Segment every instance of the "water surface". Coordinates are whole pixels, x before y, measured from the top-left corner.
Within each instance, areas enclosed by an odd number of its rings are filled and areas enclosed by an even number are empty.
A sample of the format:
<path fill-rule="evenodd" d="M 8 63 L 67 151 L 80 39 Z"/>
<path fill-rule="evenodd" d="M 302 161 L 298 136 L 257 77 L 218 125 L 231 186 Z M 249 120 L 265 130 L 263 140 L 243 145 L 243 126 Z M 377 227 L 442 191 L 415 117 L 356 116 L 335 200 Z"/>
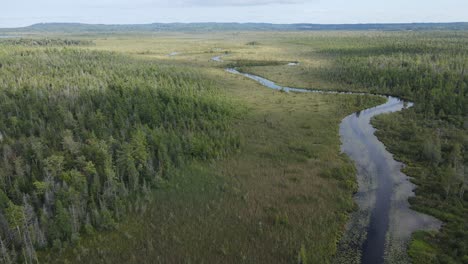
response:
<path fill-rule="evenodd" d="M 223 62 L 222 57 L 223 56 L 215 56 L 214 58 L 213 56 L 211 60 L 218 62 Z"/>
<path fill-rule="evenodd" d="M 370 123 L 371 119 L 380 114 L 396 112 L 414 105 L 409 102 L 405 102 L 395 97 L 387 96 L 387 102 L 381 105 L 352 114 L 343 119 L 340 125 L 341 149 L 343 153 L 347 154 L 354 163 L 357 169 L 357 178 L 359 185 L 359 192 L 354 196 L 359 208 L 352 216 L 345 235 L 339 244 L 346 244 L 343 248 L 354 250 L 354 260 L 349 258 L 349 252 L 338 252 L 338 255 L 343 254 L 337 262 L 358 263 L 370 264 L 389 263 L 405 263 L 409 262 L 406 252 L 407 244 L 413 232 L 419 230 L 429 230 L 438 229 L 441 223 L 433 217 L 416 212 L 409 208 L 408 198 L 414 195 L 414 186 L 406 175 L 401 172 L 403 164 L 394 160 L 392 154 L 388 152 L 383 144 L 374 134 L 375 130 Z M 246 73 L 242 73 L 235 69 L 225 69 L 230 73 L 239 74 L 256 81 L 271 89 L 287 92 L 310 93 L 354 94 L 349 92 L 343 92 L 312 90 L 280 86 L 274 82 L 262 77 Z M 221 57 L 214 57 L 215 62 Z"/>
<path fill-rule="evenodd" d="M 370 123 L 371 119 L 380 114 L 396 112 L 413 105 L 394 97 L 387 97 L 388 101 L 384 104 L 352 114 L 344 119 L 340 126 L 340 133 L 342 144 L 342 152 L 346 153 L 355 164 L 357 171 L 359 190 L 354 197 L 359 206 L 359 211 L 354 214 L 352 221 L 356 221 L 354 227 L 366 235 L 356 237 L 362 237 L 360 250 L 361 262 L 365 264 L 384 263 L 388 262 L 393 263 L 397 262 L 404 263 L 409 261 L 405 253 L 409 238 L 414 231 L 435 229 L 439 228 L 440 223 L 432 217 L 414 211 L 409 208 L 408 198 L 414 195 L 414 186 L 406 175 L 401 172 L 403 164 L 394 160 L 393 155 L 387 151 L 384 145 L 374 134 L 375 130 Z"/>

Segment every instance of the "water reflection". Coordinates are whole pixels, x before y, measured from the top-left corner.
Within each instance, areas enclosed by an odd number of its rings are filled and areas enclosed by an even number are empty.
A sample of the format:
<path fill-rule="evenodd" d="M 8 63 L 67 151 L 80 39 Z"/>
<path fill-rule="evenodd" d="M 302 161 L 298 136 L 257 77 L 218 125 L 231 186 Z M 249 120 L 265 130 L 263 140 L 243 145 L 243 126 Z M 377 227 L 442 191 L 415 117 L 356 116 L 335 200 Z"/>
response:
<path fill-rule="evenodd" d="M 370 264 L 377 264 L 386 262 L 393 263 L 395 254 L 400 260 L 405 259 L 407 244 L 412 233 L 417 230 L 429 230 L 438 229 L 441 223 L 433 217 L 416 212 L 410 209 L 408 198 L 414 195 L 414 186 L 401 171 L 403 164 L 394 160 L 392 154 L 388 152 L 383 144 L 374 134 L 375 130 L 370 123 L 371 119 L 380 114 L 400 111 L 405 108 L 412 107 L 413 103 L 403 101 L 395 97 L 388 96 L 386 103 L 375 107 L 354 113 L 343 119 L 340 125 L 341 148 L 342 152 L 347 154 L 354 163 L 357 169 L 357 180 L 360 188 L 354 198 L 360 207 L 352 216 L 348 226 L 348 230 L 341 243 L 347 244 L 346 249 L 355 244 L 356 255 L 360 257 L 361 263 Z M 288 92 L 338 94 L 353 94 L 348 92 L 325 91 L 283 87 L 265 78 L 246 73 L 242 73 L 235 69 L 225 69 L 230 73 L 239 74 L 256 81 L 269 88 Z"/>

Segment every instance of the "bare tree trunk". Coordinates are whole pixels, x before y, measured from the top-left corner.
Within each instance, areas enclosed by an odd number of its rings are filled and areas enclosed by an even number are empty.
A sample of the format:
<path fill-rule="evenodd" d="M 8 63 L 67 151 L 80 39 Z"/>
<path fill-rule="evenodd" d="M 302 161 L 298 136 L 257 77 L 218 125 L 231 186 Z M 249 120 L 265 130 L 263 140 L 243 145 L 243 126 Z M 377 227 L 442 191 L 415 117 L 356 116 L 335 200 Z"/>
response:
<path fill-rule="evenodd" d="M 0 237 L 0 253 L 1 251 L 0 259 L 2 263 L 8 264 L 12 264 L 12 263 L 8 250 L 5 245 L 2 239 Z"/>

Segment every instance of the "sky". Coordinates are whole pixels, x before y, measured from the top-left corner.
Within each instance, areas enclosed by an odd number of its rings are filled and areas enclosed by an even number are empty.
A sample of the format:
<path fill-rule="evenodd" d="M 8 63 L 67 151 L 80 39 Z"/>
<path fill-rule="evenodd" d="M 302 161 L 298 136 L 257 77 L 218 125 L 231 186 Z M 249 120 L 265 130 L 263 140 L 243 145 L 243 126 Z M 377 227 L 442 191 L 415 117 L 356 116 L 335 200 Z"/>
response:
<path fill-rule="evenodd" d="M 141 24 L 159 22 L 240 22 L 295 23 L 343 24 L 354 23 L 389 23 L 412 22 L 468 22 L 468 0 L 0 0 L 0 27 L 17 27 L 46 22 L 72 22 L 110 24 Z"/>

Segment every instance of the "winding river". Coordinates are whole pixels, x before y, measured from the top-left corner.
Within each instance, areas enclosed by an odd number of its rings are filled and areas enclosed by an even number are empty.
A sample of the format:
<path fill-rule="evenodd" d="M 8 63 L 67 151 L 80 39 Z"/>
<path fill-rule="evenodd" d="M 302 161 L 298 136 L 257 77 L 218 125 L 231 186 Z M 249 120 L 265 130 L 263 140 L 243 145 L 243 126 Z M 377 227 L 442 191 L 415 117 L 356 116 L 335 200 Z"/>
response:
<path fill-rule="evenodd" d="M 409 263 L 406 248 L 412 233 L 417 230 L 431 230 L 438 229 L 441 224 L 436 218 L 413 211 L 409 207 L 408 198 L 414 195 L 414 186 L 406 175 L 401 172 L 403 164 L 394 160 L 392 156 L 374 134 L 375 130 L 370 122 L 373 117 L 382 114 L 400 111 L 408 107 L 412 107 L 412 103 L 403 101 L 395 97 L 387 96 L 387 102 L 379 106 L 354 113 L 343 119 L 340 125 L 341 150 L 350 157 L 357 169 L 357 179 L 360 186 L 355 198 L 360 209 L 353 213 L 347 226 L 347 230 L 339 244 L 339 248 L 335 262 L 372 264 L 387 263 Z M 281 86 L 272 81 L 252 74 L 242 73 L 235 69 L 225 69 L 231 73 L 241 75 L 256 81 L 269 88 L 286 92 L 309 93 L 313 92 L 317 93 L 350 94 L 341 92 L 301 89 Z M 221 61 L 221 56 L 216 56 L 213 61 Z"/>

